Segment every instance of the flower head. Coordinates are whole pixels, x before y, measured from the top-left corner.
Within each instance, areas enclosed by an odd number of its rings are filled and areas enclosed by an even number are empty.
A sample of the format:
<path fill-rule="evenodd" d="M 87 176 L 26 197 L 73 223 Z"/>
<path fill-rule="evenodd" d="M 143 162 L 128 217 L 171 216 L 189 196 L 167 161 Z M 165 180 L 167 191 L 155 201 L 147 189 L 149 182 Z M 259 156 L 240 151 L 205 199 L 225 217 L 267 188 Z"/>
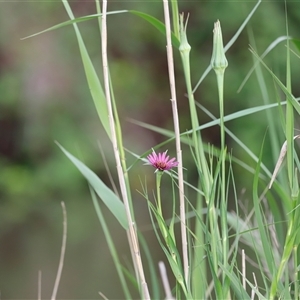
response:
<path fill-rule="evenodd" d="M 156 171 L 163 171 L 168 170 L 174 167 L 178 166 L 178 161 L 177 163 L 176 158 L 171 158 L 170 160 L 166 150 L 165 152 L 156 154 L 157 153 L 153 150 L 152 149 L 153 152 L 147 156 L 148 162 L 147 164 L 151 164 L 155 169 L 156 167 Z"/>
<path fill-rule="evenodd" d="M 211 65 L 213 69 L 217 72 L 224 73 L 225 70 L 228 65 L 228 62 L 226 58 L 224 49 L 223 44 L 222 34 L 221 27 L 219 20 L 214 24 L 213 37 L 213 52 L 211 60 Z"/>

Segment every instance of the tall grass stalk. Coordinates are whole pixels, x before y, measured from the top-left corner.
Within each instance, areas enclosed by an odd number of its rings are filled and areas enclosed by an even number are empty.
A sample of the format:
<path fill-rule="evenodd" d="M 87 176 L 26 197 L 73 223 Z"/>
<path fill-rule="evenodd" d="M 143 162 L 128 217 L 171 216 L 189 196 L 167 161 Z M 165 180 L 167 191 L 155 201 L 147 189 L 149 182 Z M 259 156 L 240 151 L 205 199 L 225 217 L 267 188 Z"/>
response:
<path fill-rule="evenodd" d="M 293 104 L 289 101 L 287 101 L 286 114 L 286 129 L 287 151 L 287 166 L 288 176 L 291 194 L 293 193 L 294 177 L 294 109 Z M 290 53 L 289 40 L 286 40 L 287 44 L 286 59 L 287 57 L 286 66 L 286 87 L 288 92 L 291 93 L 291 81 L 290 58 Z M 286 19 L 286 24 L 287 36 L 289 35 L 288 31 L 288 27 L 287 18 Z"/>
<path fill-rule="evenodd" d="M 104 81 L 104 85 L 107 104 L 109 117 L 109 122 L 111 133 L 111 138 L 116 162 L 119 181 L 122 197 L 125 207 L 129 228 L 129 238 L 130 236 L 129 244 L 131 248 L 132 253 L 134 253 L 134 259 L 135 265 L 137 269 L 139 282 L 142 294 L 144 299 L 150 299 L 147 283 L 146 281 L 140 252 L 137 235 L 132 217 L 131 212 L 126 185 L 122 168 L 121 163 L 118 145 L 114 119 L 112 103 L 111 98 L 109 80 L 108 64 L 107 53 L 107 24 L 106 20 L 107 6 L 107 0 L 104 0 L 102 8 L 102 20 L 101 27 L 102 33 L 101 37 L 102 47 L 102 58 Z"/>
<path fill-rule="evenodd" d="M 293 208 L 293 212 L 289 212 L 289 224 L 285 242 L 282 256 L 279 267 L 273 280 L 272 281 L 270 292 L 270 299 L 273 300 L 278 292 L 278 285 L 284 272 L 284 271 L 289 259 L 292 257 L 295 265 L 297 265 L 297 250 L 299 242 L 297 240 L 299 221 L 299 184 L 297 178 L 297 170 L 294 169 L 294 138 L 294 107 L 292 102 L 287 97 L 286 118 L 286 126 L 285 128 L 287 148 L 287 169 L 291 198 Z M 287 38 L 286 61 L 286 89 L 289 94 L 292 94 L 291 87 L 291 72 L 290 49 L 290 42 Z M 298 291 L 298 267 L 295 267 L 294 282 L 295 291 Z M 286 14 L 286 27 L 287 35 L 289 37 L 287 16 Z M 294 296 L 298 299 L 300 295 L 296 294 Z M 286 5 L 284 9 L 287 9 Z"/>
<path fill-rule="evenodd" d="M 224 79 L 225 69 L 227 68 L 228 64 L 225 54 L 220 23 L 218 20 L 214 25 L 213 36 L 213 52 L 211 62 L 212 67 L 215 72 L 217 80 L 218 94 L 219 100 L 220 122 L 221 150 L 219 159 L 221 162 L 221 170 L 220 179 L 221 183 L 220 206 L 221 227 L 222 233 L 222 244 L 223 264 L 225 268 L 228 268 L 228 254 L 229 250 L 227 213 L 226 186 L 226 168 L 225 164 L 226 158 L 225 132 L 224 117 Z M 223 272 L 223 284 L 225 281 L 225 275 Z"/>
<path fill-rule="evenodd" d="M 194 96 L 192 90 L 190 71 L 190 60 L 189 56 L 191 48 L 188 42 L 186 33 L 187 25 L 187 19 L 184 25 L 184 15 L 180 14 L 180 45 L 179 49 L 182 61 L 185 81 L 188 97 L 191 121 L 192 129 L 192 143 L 194 147 L 195 161 L 199 175 L 198 182 L 198 189 L 203 191 L 205 202 L 209 203 L 212 180 L 208 167 L 204 151 L 204 149 L 200 131 L 197 131 L 199 125 Z M 205 246 L 205 241 L 203 229 L 200 221 L 196 221 L 195 228 L 195 235 L 196 237 L 193 252 L 193 264 L 192 287 L 193 295 L 195 299 L 199 298 L 200 299 L 204 297 L 205 293 L 204 284 L 199 284 L 198 280 L 202 277 L 206 278 L 206 263 L 204 259 L 206 254 L 204 244 Z M 196 211 L 201 212 L 203 208 L 203 199 L 199 192 L 197 195 L 197 202 Z"/>
<path fill-rule="evenodd" d="M 190 53 L 191 47 L 188 42 L 186 33 L 188 17 L 184 25 L 184 16 L 182 13 L 180 16 L 180 45 L 179 49 L 182 61 L 184 74 L 188 97 L 189 102 L 190 114 L 192 126 L 192 137 L 193 145 L 195 148 L 195 154 L 197 166 L 199 172 L 199 176 L 202 178 L 203 182 L 202 186 L 205 197 L 206 202 L 209 202 L 212 180 L 207 163 L 205 156 L 203 144 L 200 132 L 197 130 L 199 126 L 198 116 L 197 114 L 194 96 L 192 89 L 190 70 Z"/>
<path fill-rule="evenodd" d="M 111 78 L 109 72 L 109 80 L 111 93 L 112 105 L 114 117 L 116 131 L 118 146 L 120 152 L 120 156 L 122 168 L 127 190 L 129 203 L 133 220 L 135 219 L 134 216 L 134 212 L 132 202 L 131 192 L 129 179 L 126 162 L 124 147 L 123 148 L 122 130 L 116 103 L 113 91 L 112 83 Z M 101 13 L 101 9 L 100 5 L 99 0 L 96 0 L 96 9 L 98 14 L 100 15 Z M 99 22 L 99 23 L 100 35 L 101 33 L 101 23 L 100 18 L 98 18 Z"/>
<path fill-rule="evenodd" d="M 188 284 L 189 270 L 188 247 L 186 228 L 186 219 L 185 202 L 184 191 L 183 170 L 182 153 L 181 146 L 180 131 L 177 104 L 176 88 L 174 68 L 173 51 L 172 47 L 171 32 L 169 5 L 167 0 L 163 0 L 164 11 L 166 32 L 167 46 L 167 55 L 170 87 L 172 108 L 173 118 L 175 137 L 176 147 L 178 166 L 178 183 L 179 189 L 180 211 L 181 236 L 182 244 L 182 251 L 185 280 Z M 175 34 L 178 30 L 179 23 L 178 20 L 178 10 L 177 3 L 172 3 L 173 10 L 174 28 Z M 175 22 L 178 22 L 176 27 Z"/>

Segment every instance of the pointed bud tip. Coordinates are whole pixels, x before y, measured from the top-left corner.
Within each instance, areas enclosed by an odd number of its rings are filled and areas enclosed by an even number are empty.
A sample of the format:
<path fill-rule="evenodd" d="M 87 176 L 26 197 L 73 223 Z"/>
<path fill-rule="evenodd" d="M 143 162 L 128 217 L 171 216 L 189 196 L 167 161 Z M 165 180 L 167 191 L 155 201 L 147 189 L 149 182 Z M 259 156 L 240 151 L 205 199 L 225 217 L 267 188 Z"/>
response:
<path fill-rule="evenodd" d="M 226 67 L 228 66 L 228 62 L 226 58 L 224 49 L 223 44 L 222 34 L 220 22 L 218 19 L 214 24 L 213 35 L 213 51 L 211 60 L 211 64 L 212 68 L 216 71 L 225 71 Z"/>
<path fill-rule="evenodd" d="M 186 32 L 187 25 L 189 14 L 187 17 L 185 24 L 184 23 L 184 13 L 180 14 L 180 25 L 179 23 L 180 31 L 180 42 L 179 51 L 182 52 L 189 52 L 191 49 L 191 47 L 188 42 Z"/>

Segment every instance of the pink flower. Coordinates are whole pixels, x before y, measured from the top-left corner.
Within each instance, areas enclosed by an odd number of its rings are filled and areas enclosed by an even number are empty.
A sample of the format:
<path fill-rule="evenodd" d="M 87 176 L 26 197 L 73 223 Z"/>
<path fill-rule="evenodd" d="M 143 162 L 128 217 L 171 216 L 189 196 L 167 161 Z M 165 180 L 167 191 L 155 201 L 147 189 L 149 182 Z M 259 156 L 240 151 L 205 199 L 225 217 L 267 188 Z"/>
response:
<path fill-rule="evenodd" d="M 156 154 L 154 150 L 152 150 L 153 152 L 147 156 L 148 162 L 147 164 L 151 164 L 155 169 L 156 167 L 156 171 L 163 171 L 168 170 L 174 167 L 178 166 L 178 161 L 177 163 L 176 158 L 171 158 L 170 160 L 168 155 L 167 157 L 167 151 L 164 151 L 166 152 Z"/>

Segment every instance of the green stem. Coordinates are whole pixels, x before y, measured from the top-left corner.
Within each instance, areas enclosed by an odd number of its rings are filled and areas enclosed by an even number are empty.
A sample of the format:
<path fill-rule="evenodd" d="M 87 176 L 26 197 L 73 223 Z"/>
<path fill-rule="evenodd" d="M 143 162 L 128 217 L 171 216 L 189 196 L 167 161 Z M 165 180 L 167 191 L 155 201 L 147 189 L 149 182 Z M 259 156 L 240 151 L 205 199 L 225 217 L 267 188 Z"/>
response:
<path fill-rule="evenodd" d="M 288 235 L 286 241 L 282 257 L 277 273 L 272 282 L 270 292 L 270 298 L 268 299 L 272 300 L 274 299 L 277 293 L 277 288 L 285 267 L 291 254 L 293 250 L 293 243 L 294 239 L 292 236 Z"/>
<path fill-rule="evenodd" d="M 290 188 L 292 192 L 294 187 L 293 188 L 294 181 L 293 183 L 294 167 L 294 111 L 293 104 L 287 98 L 286 113 L 286 129 L 287 151 L 287 158 L 288 176 Z M 286 87 L 288 92 L 291 93 L 291 75 L 290 54 L 289 39 L 287 39 L 286 44 L 287 42 L 286 55 L 287 59 L 286 70 Z M 286 25 L 287 37 L 288 35 L 288 30 L 287 15 L 286 17 Z"/>
<path fill-rule="evenodd" d="M 183 166 L 182 157 L 181 142 L 179 120 L 177 104 L 176 87 L 173 53 L 171 32 L 170 17 L 168 1 L 164 0 L 163 2 L 164 6 L 165 24 L 166 28 L 167 52 L 168 68 L 170 87 L 173 118 L 175 139 L 177 156 L 178 166 L 178 180 L 179 198 L 180 220 L 181 236 L 182 250 L 182 254 L 185 278 L 186 284 L 189 285 L 189 273 L 190 271 L 189 266 L 188 245 L 187 236 L 186 215 L 184 191 Z M 171 1 L 172 8 L 173 24 L 175 34 L 179 40 L 179 22 L 178 5 L 177 0 L 173 0 L 175 1 Z"/>
<path fill-rule="evenodd" d="M 209 202 L 209 197 L 211 188 L 212 180 L 207 164 L 202 140 L 200 132 L 198 130 L 199 124 L 195 101 L 192 89 L 190 73 L 190 61 L 189 54 L 191 48 L 187 41 L 186 33 L 186 29 L 183 23 L 183 15 L 180 15 L 181 42 L 181 44 L 179 48 L 183 66 L 185 80 L 187 91 L 188 96 L 192 127 L 193 130 L 192 135 L 193 144 L 195 149 L 196 162 L 199 170 L 199 174 L 202 178 L 203 183 L 202 188 L 205 195 L 206 204 Z"/>
<path fill-rule="evenodd" d="M 299 226 L 300 214 L 298 207 L 299 204 L 298 201 L 294 201 L 293 204 L 293 212 L 292 216 L 290 220 L 288 229 L 285 243 L 282 257 L 277 273 L 272 282 L 270 292 L 270 300 L 273 300 L 276 295 L 277 291 L 278 283 L 280 280 L 283 273 L 285 267 L 294 249 L 298 246 L 298 241 L 297 244 L 295 243 L 297 235 L 299 230 Z M 297 267 L 296 265 L 296 269 L 297 271 Z"/>
<path fill-rule="evenodd" d="M 214 25 L 213 46 L 213 52 L 211 62 L 212 67 L 215 71 L 217 79 L 218 93 L 219 100 L 220 120 L 221 149 L 219 158 L 221 166 L 220 178 L 221 190 L 220 213 L 222 236 L 222 244 L 223 264 L 226 269 L 228 265 L 228 254 L 229 250 L 228 235 L 227 210 L 226 187 L 226 173 L 225 164 L 226 154 L 225 137 L 224 114 L 224 101 L 223 97 L 224 91 L 224 74 L 228 64 L 225 54 L 220 23 L 218 20 Z M 223 283 L 225 283 L 226 276 L 223 271 Z M 225 296 L 229 298 L 229 294 Z"/>
<path fill-rule="evenodd" d="M 160 215 L 161 217 L 162 215 L 161 198 L 160 188 L 161 180 L 163 173 L 162 171 L 157 171 L 156 174 L 156 182 L 157 198 L 157 210 Z"/>
<path fill-rule="evenodd" d="M 295 269 L 293 281 L 294 281 L 294 290 L 295 300 L 298 299 L 299 299 L 299 290 L 298 273 L 298 255 L 297 257 L 298 249 L 298 245 L 295 245 L 293 248 L 294 266 L 294 271 Z"/>
<path fill-rule="evenodd" d="M 157 218 L 158 224 L 162 234 L 166 242 L 167 242 L 168 233 L 167 232 L 164 224 L 162 224 L 163 221 L 161 220 L 164 220 L 162 211 L 161 198 L 161 188 L 160 190 L 161 184 L 161 180 L 163 173 L 163 171 L 157 171 L 156 174 L 156 196 L 157 208 L 157 212 L 159 216 L 159 218 Z"/>
<path fill-rule="evenodd" d="M 221 152 L 220 156 L 221 162 L 221 204 L 220 210 L 221 220 L 222 236 L 223 258 L 223 262 L 224 266 L 228 265 L 228 255 L 229 249 L 228 245 L 227 214 L 226 186 L 226 169 L 225 165 L 226 155 L 225 136 L 224 115 L 224 101 L 223 97 L 224 91 L 224 75 L 225 69 L 217 72 L 216 71 L 218 89 L 219 99 L 220 121 L 221 148 Z M 225 275 L 223 272 L 223 282 L 225 279 Z"/>

